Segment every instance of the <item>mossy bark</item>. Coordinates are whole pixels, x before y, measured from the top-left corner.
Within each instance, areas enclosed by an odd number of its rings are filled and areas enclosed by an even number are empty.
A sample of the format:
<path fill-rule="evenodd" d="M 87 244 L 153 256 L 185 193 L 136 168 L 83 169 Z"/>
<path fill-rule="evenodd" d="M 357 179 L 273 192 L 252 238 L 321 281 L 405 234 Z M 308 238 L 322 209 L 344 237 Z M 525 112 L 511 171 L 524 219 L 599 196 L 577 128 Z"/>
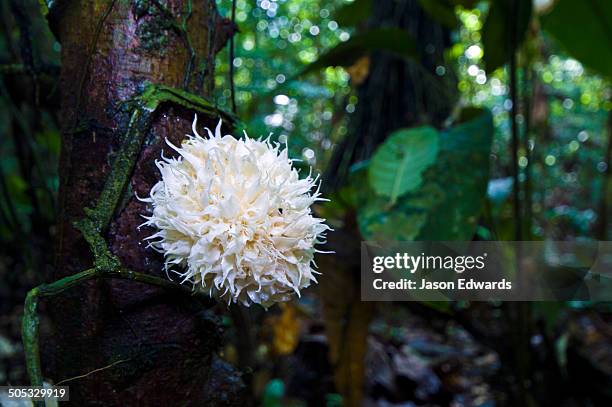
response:
<path fill-rule="evenodd" d="M 113 197 L 100 196 L 113 166 L 121 163 L 121 148 L 133 132 L 127 132 L 133 112 L 130 102 L 144 91 L 149 83 L 164 85 L 207 97 L 212 92 L 215 54 L 232 34 L 233 26 L 219 16 L 212 1 L 168 0 L 57 0 L 49 12 L 50 23 L 62 46 L 61 92 L 62 130 L 57 258 L 54 279 L 73 275 L 93 266 L 93 254 L 81 231 L 73 225 L 87 216 L 85 209 L 120 203 L 116 210 L 103 214 L 110 217 L 110 224 L 101 231 L 113 256 L 125 267 L 137 272 L 165 277 L 160 255 L 147 248 L 142 239 L 152 231 L 137 228 L 148 208 L 134 196 L 146 196 L 159 177 L 154 162 L 163 150 L 167 157 L 173 153 L 165 144 L 166 138 L 177 145 L 190 130 L 194 112 L 188 106 L 165 102 L 150 117 L 142 146 L 136 158 L 127 188 L 119 187 Z M 219 325 L 211 310 L 203 309 L 187 297 L 173 294 L 135 281 L 116 279 L 95 279 L 45 301 L 51 329 L 42 338 L 42 370 L 46 378 L 55 382 L 78 376 L 83 376 L 67 383 L 71 388 L 71 403 L 75 405 L 201 405 L 203 400 L 215 399 L 217 390 L 208 383 L 218 362 L 213 363 L 219 342 Z M 238 404 L 240 387 L 234 377 L 227 377 L 227 382 L 215 377 L 215 383 L 226 386 L 225 404 Z M 213 114 L 199 119 L 202 126 L 212 126 L 219 118 Z M 223 376 L 232 372 L 224 367 Z"/>

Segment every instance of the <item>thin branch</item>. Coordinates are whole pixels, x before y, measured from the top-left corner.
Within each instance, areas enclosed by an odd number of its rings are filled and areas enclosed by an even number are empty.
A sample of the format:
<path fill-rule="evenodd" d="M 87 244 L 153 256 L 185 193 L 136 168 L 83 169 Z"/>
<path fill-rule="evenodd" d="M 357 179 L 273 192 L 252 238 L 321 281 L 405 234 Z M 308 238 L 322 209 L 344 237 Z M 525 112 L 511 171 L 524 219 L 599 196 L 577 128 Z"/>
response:
<path fill-rule="evenodd" d="M 515 233 L 515 241 L 523 241 L 523 222 L 521 202 L 518 156 L 520 143 L 517 123 L 518 107 L 517 63 L 518 39 L 518 21 L 521 14 L 520 7 L 522 3 L 518 1 L 513 1 L 511 11 L 508 16 L 510 30 L 509 49 L 510 53 L 509 74 L 510 95 L 512 104 L 510 115 L 512 158 L 512 173 L 514 184 L 513 189 Z M 515 364 L 517 383 L 515 395 L 522 405 L 529 406 L 533 405 L 533 398 L 528 389 L 527 384 L 531 378 L 529 343 L 530 332 L 531 310 L 529 303 L 518 303 L 514 304 L 506 304 L 508 309 L 505 314 L 509 323 L 517 327 L 512 332 L 513 347 L 515 354 Z M 521 274 L 521 267 L 520 263 L 522 258 L 520 244 L 517 253 L 517 273 Z"/>
<path fill-rule="evenodd" d="M 602 176 L 602 182 L 601 186 L 600 199 L 597 230 L 597 239 L 602 240 L 607 240 L 608 236 L 608 209 L 609 201 L 608 203 L 609 186 L 611 180 L 612 168 L 612 111 L 608 114 L 607 127 L 608 138 L 607 143 L 604 160 L 605 166 L 605 170 Z"/>
<path fill-rule="evenodd" d="M 525 200 L 524 211 L 525 226 L 524 239 L 531 240 L 532 236 L 533 211 L 532 208 L 533 204 L 532 199 L 532 159 L 533 155 L 530 148 L 531 134 L 531 101 L 533 97 L 533 71 L 530 65 L 531 61 L 528 59 L 524 68 L 523 98 L 524 124 L 523 147 L 524 152 L 527 159 L 527 164 L 524 170 L 525 177 L 524 182 L 524 196 Z"/>
<path fill-rule="evenodd" d="M 519 150 L 519 137 L 517 124 L 518 106 L 517 84 L 516 41 L 514 33 L 511 37 L 511 54 L 509 68 L 509 75 L 510 97 L 512 104 L 510 115 L 511 141 L 511 156 L 513 187 L 513 208 L 515 228 L 515 234 L 514 236 L 516 241 L 521 241 L 523 236 L 522 231 L 522 214 L 520 198 L 520 187 L 518 158 Z"/>
<path fill-rule="evenodd" d="M 229 61 L 229 77 L 231 96 L 231 100 L 232 111 L 235 115 L 236 113 L 235 85 L 234 82 L 234 68 L 235 50 L 235 46 L 234 35 L 230 36 Z M 232 0 L 231 17 L 232 24 L 235 24 L 236 4 L 236 0 Z"/>
<path fill-rule="evenodd" d="M 106 366 L 99 368 L 93 370 L 87 373 L 62 380 L 54 384 L 54 386 L 59 386 L 65 383 L 87 377 L 98 372 L 111 368 L 121 363 L 123 363 L 128 361 L 131 359 L 120 359 Z"/>

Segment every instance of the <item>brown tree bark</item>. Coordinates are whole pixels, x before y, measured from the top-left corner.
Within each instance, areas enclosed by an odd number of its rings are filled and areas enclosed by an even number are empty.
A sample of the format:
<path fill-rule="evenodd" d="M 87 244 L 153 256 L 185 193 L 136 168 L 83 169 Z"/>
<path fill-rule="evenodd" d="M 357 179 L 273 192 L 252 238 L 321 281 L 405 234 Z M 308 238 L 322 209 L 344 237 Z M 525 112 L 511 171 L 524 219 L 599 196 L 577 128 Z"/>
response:
<path fill-rule="evenodd" d="M 92 254 L 81 234 L 73 226 L 74 221 L 84 216 L 84 207 L 94 207 L 125 134 L 130 113 L 127 102 L 141 91 L 147 83 L 162 84 L 211 97 L 214 69 L 214 55 L 233 33 L 233 25 L 218 15 L 214 1 L 166 0 L 57 0 L 48 14 L 51 26 L 62 46 L 61 93 L 62 128 L 57 258 L 54 279 L 74 274 L 92 266 Z M 234 371 L 215 356 L 219 343 L 219 325 L 212 312 L 189 299 L 178 297 L 136 282 L 104 280 L 91 282 L 46 303 L 52 329 L 43 339 L 43 374 L 55 383 L 68 379 L 72 404 L 116 406 L 151 405 L 230 405 L 239 403 L 241 384 Z M 134 196 L 146 196 L 159 177 L 154 162 L 163 150 L 166 157 L 173 154 L 165 144 L 166 137 L 177 145 L 190 130 L 194 112 L 164 104 L 154 117 L 132 175 L 129 188 L 105 236 L 111 250 L 125 266 L 135 271 L 164 276 L 161 256 L 147 248 L 143 240 L 151 231 L 137 228 L 148 208 Z M 213 126 L 218 118 L 200 118 L 199 126 Z"/>

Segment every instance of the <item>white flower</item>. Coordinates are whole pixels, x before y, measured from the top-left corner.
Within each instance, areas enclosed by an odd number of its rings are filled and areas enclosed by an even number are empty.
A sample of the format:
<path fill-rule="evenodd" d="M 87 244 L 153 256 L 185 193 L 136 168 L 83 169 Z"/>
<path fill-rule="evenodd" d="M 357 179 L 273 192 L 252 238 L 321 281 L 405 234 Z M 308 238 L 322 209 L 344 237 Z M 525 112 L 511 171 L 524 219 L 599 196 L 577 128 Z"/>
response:
<path fill-rule="evenodd" d="M 197 116 L 192 125 L 194 136 L 186 137 L 180 148 L 168 143 L 180 156 L 176 158 L 164 158 L 155 162 L 161 173 L 161 180 L 150 190 L 150 197 L 142 200 L 152 205 L 152 214 L 143 225 L 158 229 L 149 239 L 152 247 L 165 255 L 165 269 L 180 274 L 182 282 L 190 281 L 213 296 L 248 305 L 258 303 L 266 307 L 276 302 L 289 300 L 293 292 L 300 294 L 300 290 L 316 282 L 313 257 L 316 243 L 323 243 L 323 235 L 329 228 L 322 219 L 313 217 L 310 207 L 315 201 L 321 200 L 318 190 L 311 192 L 317 181 L 310 176 L 301 179 L 288 156 L 287 149 L 266 140 L 255 140 L 246 136 L 239 140 L 229 135 L 221 136 L 221 120 L 214 134 L 207 128 L 208 138 L 203 138 L 196 131 Z"/>

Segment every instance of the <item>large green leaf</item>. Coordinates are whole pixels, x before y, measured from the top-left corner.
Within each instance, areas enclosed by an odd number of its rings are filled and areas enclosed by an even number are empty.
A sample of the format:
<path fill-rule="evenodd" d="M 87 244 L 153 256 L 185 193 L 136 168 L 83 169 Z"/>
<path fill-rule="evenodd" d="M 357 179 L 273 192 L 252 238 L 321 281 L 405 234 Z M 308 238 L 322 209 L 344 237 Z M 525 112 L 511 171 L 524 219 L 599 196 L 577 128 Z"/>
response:
<path fill-rule="evenodd" d="M 393 134 L 382 144 L 368 163 L 362 163 L 350 179 L 350 184 L 364 192 L 354 196 L 357 200 L 357 219 L 363 239 L 380 241 L 399 240 L 468 240 L 473 238 L 486 195 L 489 176 L 489 158 L 493 136 L 493 119 L 489 110 L 465 109 L 455 126 L 441 133 L 429 128 L 402 130 Z M 421 157 L 414 160 L 405 160 L 407 150 L 411 158 L 417 151 L 426 156 L 434 150 L 433 163 L 424 165 Z M 367 170 L 370 177 L 369 184 L 365 189 L 360 183 Z M 403 192 L 393 185 L 409 186 L 408 190 Z M 437 140 L 434 148 L 424 140 Z M 424 133 L 429 133 L 431 137 L 424 137 Z M 407 183 L 405 176 L 412 180 Z M 386 186 L 380 191 L 381 184 Z M 416 164 L 415 168 L 407 167 Z M 396 198 L 389 200 L 390 195 Z"/>
<path fill-rule="evenodd" d="M 371 160 L 368 175 L 370 185 L 377 194 L 390 198 L 391 203 L 396 202 L 397 198 L 417 188 L 421 184 L 423 171 L 433 164 L 438 152 L 438 132 L 429 126 L 410 129 L 401 129 L 391 134 L 387 139 L 376 151 Z"/>
<path fill-rule="evenodd" d="M 408 58 L 412 57 L 416 55 L 416 48 L 414 40 L 407 32 L 398 28 L 379 28 L 357 33 L 348 40 L 339 44 L 319 57 L 320 58 L 307 66 L 298 76 L 304 75 L 311 72 L 330 66 L 350 66 L 359 58 L 369 52 L 380 50 L 389 52 L 401 57 Z"/>
<path fill-rule="evenodd" d="M 428 208 L 428 218 L 418 237 L 419 240 L 470 240 L 475 231 L 486 194 L 489 175 L 489 157 L 494 129 L 491 113 L 485 110 L 471 109 L 464 114 L 464 122 L 440 134 L 440 150 L 435 166 L 429 170 L 421 188 L 408 196 L 406 202 L 413 196 L 418 196 L 432 189 L 430 183 L 438 186 L 444 193 L 437 203 Z"/>
<path fill-rule="evenodd" d="M 553 36 L 570 55 L 579 60 L 585 65 L 608 77 L 612 77 L 612 1 L 608 0 L 559 0 L 550 13 L 542 17 L 542 27 Z"/>
<path fill-rule="evenodd" d="M 511 44 L 512 34 L 516 32 L 516 43 L 517 49 L 524 39 L 531 18 L 532 10 L 532 0 L 491 0 L 489 6 L 489 11 L 483 27 L 482 38 L 484 50 L 484 59 L 486 70 L 489 73 L 502 66 L 509 61 L 511 54 Z M 515 12 L 514 7 L 517 2 L 517 16 L 513 19 Z"/>
<path fill-rule="evenodd" d="M 478 109 L 465 109 L 459 119 L 458 124 L 443 132 L 436 134 L 438 141 L 436 147 L 435 162 L 419 174 L 418 186 L 403 194 L 397 196 L 396 202 L 389 202 L 389 194 L 382 194 L 375 190 L 371 179 L 367 188 L 359 184 L 363 178 L 365 168 L 372 173 L 376 156 L 385 145 L 394 145 L 393 151 L 401 151 L 412 141 L 409 137 L 392 139 L 393 135 L 380 147 L 368 164 L 360 165 L 349 183 L 358 185 L 359 190 L 364 192 L 354 196 L 357 200 L 357 215 L 359 227 L 364 239 L 381 241 L 398 240 L 468 240 L 473 237 L 485 199 L 489 175 L 489 158 L 494 129 L 490 111 Z M 378 157 L 390 167 L 385 174 L 395 174 L 399 157 Z"/>

